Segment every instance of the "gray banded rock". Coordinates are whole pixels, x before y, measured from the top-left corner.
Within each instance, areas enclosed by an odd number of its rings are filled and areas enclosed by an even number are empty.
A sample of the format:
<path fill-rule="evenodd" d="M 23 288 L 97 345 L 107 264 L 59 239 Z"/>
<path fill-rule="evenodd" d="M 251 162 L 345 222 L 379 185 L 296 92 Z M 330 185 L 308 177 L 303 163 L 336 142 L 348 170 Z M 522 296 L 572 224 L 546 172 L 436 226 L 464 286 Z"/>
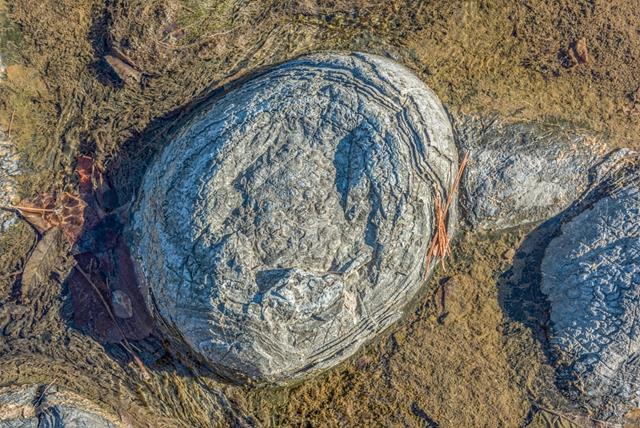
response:
<path fill-rule="evenodd" d="M 449 119 L 436 95 L 406 68 L 384 58 L 362 54 L 315 54 L 277 66 L 199 110 L 177 133 L 146 173 L 132 218 L 130 240 L 140 280 L 148 287 L 149 303 L 171 331 L 210 363 L 235 376 L 278 382 L 334 365 L 355 352 L 359 346 L 402 316 L 404 306 L 415 296 L 431 266 L 425 268 L 425 258 L 433 230 L 435 193 L 446 194 L 455 176 L 458 161 Z M 451 229 L 456 217 L 453 205 L 449 224 Z"/>
<path fill-rule="evenodd" d="M 115 419 L 105 414 L 96 406 L 86 400 L 68 392 L 58 391 L 56 387 L 49 387 L 34 385 L 0 388 L 0 428 L 116 428 L 120 426 Z"/>
<path fill-rule="evenodd" d="M 599 183 L 561 217 L 561 227 L 547 245 L 541 264 L 541 290 L 549 300 L 551 328 L 550 344 L 556 355 L 560 377 L 580 390 L 580 398 L 606 416 L 618 416 L 630 407 L 640 407 L 640 157 L 638 153 L 618 152 L 600 168 Z M 605 165 L 608 171 L 601 173 Z"/>
<path fill-rule="evenodd" d="M 587 133 L 576 131 L 567 126 L 526 123 L 505 124 L 496 119 L 485 120 L 465 119 L 456 125 L 458 143 L 462 149 L 470 153 L 469 163 L 463 179 L 461 203 L 466 221 L 474 228 L 498 230 L 548 219 L 568 207 L 589 185 L 589 171 L 606 153 L 606 145 Z"/>

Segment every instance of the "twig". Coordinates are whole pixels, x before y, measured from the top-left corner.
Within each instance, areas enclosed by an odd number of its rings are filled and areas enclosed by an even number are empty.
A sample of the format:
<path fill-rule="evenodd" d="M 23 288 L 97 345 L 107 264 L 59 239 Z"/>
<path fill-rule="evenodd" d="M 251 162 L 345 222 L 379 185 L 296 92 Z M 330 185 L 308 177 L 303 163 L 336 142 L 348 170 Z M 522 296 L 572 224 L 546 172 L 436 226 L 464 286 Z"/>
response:
<path fill-rule="evenodd" d="M 16 277 L 22 274 L 23 272 L 23 270 L 20 270 L 13 272 L 0 277 L 1 280 L 5 280 L 11 278 Z"/>
<path fill-rule="evenodd" d="M 39 396 L 35 403 L 35 406 L 38 407 L 48 391 L 55 383 L 57 380 L 57 378 L 55 378 L 49 383 L 48 383 Z"/>
<path fill-rule="evenodd" d="M 461 179 L 469 159 L 469 154 L 470 153 L 466 152 L 460 165 L 453 185 L 451 190 L 450 190 L 445 208 L 445 213 L 447 213 L 450 206 L 453 200 L 453 196 L 458 189 Z"/>
<path fill-rule="evenodd" d="M 53 209 L 44 209 L 42 208 L 28 207 L 11 205 L 8 207 L 13 210 L 15 210 L 34 213 L 39 213 L 54 212 L 57 210 Z"/>

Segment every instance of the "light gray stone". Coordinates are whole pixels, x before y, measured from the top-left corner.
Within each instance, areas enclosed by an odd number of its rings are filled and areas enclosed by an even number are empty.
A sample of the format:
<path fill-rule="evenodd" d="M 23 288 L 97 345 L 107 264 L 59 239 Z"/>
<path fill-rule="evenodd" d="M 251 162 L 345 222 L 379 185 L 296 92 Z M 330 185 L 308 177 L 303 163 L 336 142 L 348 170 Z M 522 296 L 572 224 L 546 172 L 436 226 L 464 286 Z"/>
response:
<path fill-rule="evenodd" d="M 130 297 L 124 292 L 120 290 L 115 290 L 112 292 L 111 301 L 112 305 L 115 316 L 123 319 L 127 319 L 133 317 L 133 312 L 132 303 Z"/>
<path fill-rule="evenodd" d="M 36 409 L 33 403 L 37 393 L 37 386 L 34 385 L 25 387 L 5 388 L 0 389 L 0 428 L 18 428 L 37 427 Z"/>
<path fill-rule="evenodd" d="M 549 340 L 562 381 L 573 386 L 582 400 L 605 417 L 619 418 L 631 408 L 640 406 L 640 158 L 637 152 L 621 151 L 612 156 L 598 168 L 594 176 L 598 182 L 589 192 L 561 217 L 561 226 L 547 245 L 541 264 L 541 291 L 547 296 L 550 306 L 551 333 Z"/>
<path fill-rule="evenodd" d="M 100 415 L 86 410 L 67 405 L 57 405 L 44 408 L 38 418 L 38 428 L 117 428 L 117 426 Z"/>
<path fill-rule="evenodd" d="M 505 124 L 496 119 L 475 120 L 467 118 L 460 121 L 456 127 L 458 141 L 463 151 L 468 151 L 470 156 L 463 180 L 461 206 L 465 218 L 473 229 L 485 229 L 498 230 L 547 219 L 567 208 L 587 187 L 589 180 L 589 171 L 607 151 L 605 144 L 587 133 L 574 130 L 567 126 L 528 123 Z"/>
<path fill-rule="evenodd" d="M 55 386 L 47 388 L 43 386 L 28 385 L 22 386 L 0 388 L 0 428 L 118 428 L 118 424 L 92 404 L 74 394 L 58 391 Z"/>
<path fill-rule="evenodd" d="M 234 375 L 279 382 L 334 365 L 402 316 L 403 309 L 424 282 L 426 250 L 431 240 L 435 189 L 444 195 L 451 186 L 457 167 L 457 154 L 448 117 L 435 94 L 407 69 L 387 59 L 364 54 L 316 54 L 283 64 L 250 81 L 202 109 L 181 128 L 147 172 L 133 213 L 130 240 L 140 279 L 149 289 L 149 302 L 171 330 L 210 363 Z M 456 219 L 454 203 L 451 211 L 450 232 Z"/>

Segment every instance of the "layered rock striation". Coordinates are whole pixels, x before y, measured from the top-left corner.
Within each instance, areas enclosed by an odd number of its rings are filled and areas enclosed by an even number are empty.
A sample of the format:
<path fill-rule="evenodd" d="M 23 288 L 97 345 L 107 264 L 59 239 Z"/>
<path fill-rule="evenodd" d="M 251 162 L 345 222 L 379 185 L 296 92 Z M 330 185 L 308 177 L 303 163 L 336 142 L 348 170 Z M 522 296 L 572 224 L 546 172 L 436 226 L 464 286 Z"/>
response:
<path fill-rule="evenodd" d="M 182 127 L 147 171 L 133 215 L 130 237 L 140 279 L 148 290 L 148 301 L 173 336 L 179 337 L 210 363 L 235 376 L 278 382 L 337 364 L 402 316 L 404 306 L 416 295 L 431 267 L 424 263 L 433 232 L 435 198 L 446 195 L 457 171 L 457 154 L 448 117 L 435 94 L 407 69 L 387 59 L 366 54 L 328 54 L 309 55 L 273 68 L 204 107 Z M 455 202 L 450 211 L 450 233 L 455 223 Z"/>

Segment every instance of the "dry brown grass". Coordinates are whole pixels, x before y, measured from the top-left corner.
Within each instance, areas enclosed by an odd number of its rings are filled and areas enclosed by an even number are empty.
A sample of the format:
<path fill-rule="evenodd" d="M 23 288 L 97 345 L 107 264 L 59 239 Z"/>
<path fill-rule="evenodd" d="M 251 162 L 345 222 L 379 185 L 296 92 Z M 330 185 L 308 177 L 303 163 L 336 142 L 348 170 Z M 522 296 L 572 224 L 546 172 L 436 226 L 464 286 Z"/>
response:
<path fill-rule="evenodd" d="M 447 225 L 449 210 L 459 187 L 460 182 L 468 161 L 469 153 L 466 152 L 460 164 L 453 184 L 448 193 L 447 198 L 443 206 L 443 198 L 436 187 L 435 203 L 436 229 L 427 254 L 425 265 L 425 273 L 427 276 L 430 270 L 431 262 L 434 258 L 440 261 L 442 268 L 446 270 L 445 263 L 445 259 L 450 252 L 450 245 L 451 239 L 448 234 L 447 229 Z"/>

